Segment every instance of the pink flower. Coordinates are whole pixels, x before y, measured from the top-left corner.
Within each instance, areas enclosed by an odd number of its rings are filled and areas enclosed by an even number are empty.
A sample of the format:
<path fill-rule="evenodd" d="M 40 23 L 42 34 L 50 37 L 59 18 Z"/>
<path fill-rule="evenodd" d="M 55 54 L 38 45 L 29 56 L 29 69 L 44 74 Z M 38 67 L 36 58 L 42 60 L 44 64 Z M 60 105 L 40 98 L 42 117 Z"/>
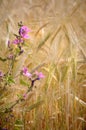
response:
<path fill-rule="evenodd" d="M 21 37 L 25 39 L 29 39 L 29 35 L 27 34 L 31 31 L 27 26 L 23 26 L 19 29 L 19 33 Z"/>
<path fill-rule="evenodd" d="M 10 54 L 8 57 L 8 59 L 13 59 L 13 54 Z"/>
<path fill-rule="evenodd" d="M 31 76 L 31 73 L 29 73 L 27 68 L 25 66 L 22 71 L 23 71 L 23 75 L 27 77 L 31 78 L 32 74 Z"/>
<path fill-rule="evenodd" d="M 23 73 L 29 72 L 28 71 L 28 70 L 25 66 L 22 71 L 23 71 Z"/>
<path fill-rule="evenodd" d="M 24 100 L 25 99 L 27 98 L 27 94 L 25 93 L 23 96 Z"/>
<path fill-rule="evenodd" d="M 30 78 L 32 75 L 28 72 L 27 72 L 24 74 L 25 76 Z"/>
<path fill-rule="evenodd" d="M 21 39 L 17 39 L 17 38 L 11 43 L 16 44 L 23 43 L 23 40 Z"/>
<path fill-rule="evenodd" d="M 40 72 L 36 71 L 35 74 L 39 77 L 37 78 L 41 79 L 45 77 L 42 72 Z"/>
<path fill-rule="evenodd" d="M 4 75 L 0 70 L 0 77 L 3 77 Z"/>

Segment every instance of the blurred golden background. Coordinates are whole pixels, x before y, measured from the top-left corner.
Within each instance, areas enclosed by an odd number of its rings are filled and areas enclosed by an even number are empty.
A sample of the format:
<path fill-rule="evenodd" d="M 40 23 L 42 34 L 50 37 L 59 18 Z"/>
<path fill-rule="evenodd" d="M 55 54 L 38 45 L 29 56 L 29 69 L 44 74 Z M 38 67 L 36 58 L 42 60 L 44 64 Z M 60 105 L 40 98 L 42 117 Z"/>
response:
<path fill-rule="evenodd" d="M 23 104 L 18 105 L 14 110 L 15 115 L 17 119 L 21 120 L 21 126 L 16 125 L 15 128 L 11 126 L 10 122 L 7 124 L 9 129 L 10 130 L 69 130 L 86 130 L 86 0 L 18 0 L 0 0 L 0 56 L 6 56 L 6 51 L 7 43 L 9 39 L 13 39 L 13 34 L 17 32 L 18 28 L 17 26 L 18 22 L 22 21 L 24 25 L 28 26 L 31 30 L 30 36 L 30 40 L 28 42 L 28 48 L 23 56 L 22 55 L 17 63 L 16 63 L 14 71 L 14 75 L 17 75 L 21 69 L 23 65 L 28 66 L 29 71 L 38 66 L 42 64 L 44 65 L 38 69 L 42 71 L 45 75 L 45 79 L 36 84 L 37 88 L 34 89 L 30 94 L 27 101 Z M 7 102 L 9 103 L 16 99 L 16 94 L 21 91 L 22 94 L 26 88 L 21 87 L 19 83 L 15 86 L 11 87 L 5 94 L 3 100 L 4 101 L 3 106 Z M 38 103 L 37 108 L 34 107 L 34 109 L 26 111 L 25 107 L 26 108 L 34 103 Z M 0 68 L 5 72 L 7 68 L 5 64 L 0 61 Z M 43 100 L 43 104 L 39 103 L 39 100 Z M 0 103 L 2 105 L 2 99 Z M 14 94 L 14 99 L 13 97 Z M 31 100 L 30 98 L 31 95 Z"/>

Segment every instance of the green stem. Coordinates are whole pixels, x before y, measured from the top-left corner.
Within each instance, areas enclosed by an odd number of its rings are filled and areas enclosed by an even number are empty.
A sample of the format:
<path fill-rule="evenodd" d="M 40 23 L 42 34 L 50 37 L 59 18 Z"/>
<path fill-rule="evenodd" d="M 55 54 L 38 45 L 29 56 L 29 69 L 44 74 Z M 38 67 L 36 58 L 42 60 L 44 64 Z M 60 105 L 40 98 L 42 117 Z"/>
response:
<path fill-rule="evenodd" d="M 23 95 L 22 98 L 17 99 L 14 104 L 13 104 L 8 108 L 6 108 L 4 112 L 6 113 L 11 112 L 14 107 L 21 101 L 21 102 L 24 101 L 25 101 Z M 31 80 L 31 85 L 28 90 L 27 90 L 25 94 L 27 95 L 30 91 L 32 91 L 33 86 L 34 88 L 34 82 L 39 79 L 37 78 L 33 80 Z"/>

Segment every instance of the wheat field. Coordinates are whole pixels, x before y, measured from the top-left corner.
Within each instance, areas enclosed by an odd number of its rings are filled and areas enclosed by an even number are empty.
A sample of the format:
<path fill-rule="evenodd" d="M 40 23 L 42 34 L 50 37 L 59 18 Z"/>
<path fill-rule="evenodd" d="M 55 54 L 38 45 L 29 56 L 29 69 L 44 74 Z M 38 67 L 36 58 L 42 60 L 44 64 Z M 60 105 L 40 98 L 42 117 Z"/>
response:
<path fill-rule="evenodd" d="M 4 58 L 7 54 L 7 43 L 9 39 L 14 39 L 13 34 L 17 32 L 18 27 L 17 26 L 18 22 L 22 21 L 24 25 L 28 26 L 31 30 L 30 34 L 30 38 L 27 42 L 28 46 L 24 54 L 16 61 L 15 66 L 13 71 L 13 75 L 15 78 L 16 84 L 7 87 L 3 92 L 0 86 L 0 127 L 4 126 L 8 130 L 86 130 L 86 0 L 18 0 L 0 0 L 0 57 Z M 28 94 L 28 98 L 23 103 L 21 102 L 14 107 L 12 113 L 2 113 L 1 111 L 9 105 L 11 105 L 17 98 L 17 94 L 21 92 L 21 94 L 25 92 L 27 88 L 26 86 L 20 84 L 19 79 L 15 76 L 19 74 L 19 73 L 23 65 L 27 66 L 30 72 L 34 71 L 36 69 L 43 72 L 45 76 L 45 78 L 35 83 L 35 86 L 32 91 Z M 4 62 L 0 61 L 0 70 L 3 70 L 3 72 L 7 72 L 8 66 L 8 62 Z M 10 118 L 8 120 L 4 120 L 8 117 Z M 0 130 L 5 130 L 1 128 L 0 128 Z"/>

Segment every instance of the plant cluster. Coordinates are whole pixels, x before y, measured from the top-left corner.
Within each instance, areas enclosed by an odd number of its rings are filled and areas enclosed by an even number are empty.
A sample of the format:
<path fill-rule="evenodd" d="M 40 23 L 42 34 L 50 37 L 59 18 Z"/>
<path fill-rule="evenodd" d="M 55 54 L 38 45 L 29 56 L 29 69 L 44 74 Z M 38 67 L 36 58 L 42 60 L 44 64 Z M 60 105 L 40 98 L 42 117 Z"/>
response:
<path fill-rule="evenodd" d="M 19 26 L 18 33 L 19 34 L 14 34 L 15 38 L 15 39 L 11 41 L 12 40 L 9 40 L 7 46 L 8 52 L 5 58 L 0 57 L 1 62 L 4 62 L 4 65 L 7 61 L 8 63 L 8 68 L 7 72 L 2 72 L 4 71 L 0 70 L 0 98 L 3 98 L 3 96 L 8 87 L 11 87 L 16 85 L 17 83 L 14 76 L 13 75 L 13 70 L 15 66 L 14 65 L 16 61 L 17 60 L 19 60 L 17 59 L 21 57 L 19 56 L 23 54 L 25 50 L 24 49 L 26 48 L 24 48 L 26 44 L 26 40 L 28 40 L 30 38 L 28 33 L 31 31 L 28 27 L 22 24 L 22 22 L 21 22 L 19 23 L 18 24 L 18 28 Z M 4 109 L 2 104 L 0 108 L 0 130 L 7 130 L 9 129 L 5 127 L 9 120 L 10 120 L 15 117 L 14 116 L 12 112 L 13 112 L 13 108 L 18 104 L 21 102 L 23 102 L 27 99 L 28 95 L 29 92 L 32 91 L 32 90 L 35 85 L 34 85 L 36 81 L 41 79 L 45 77 L 44 76 L 42 72 L 39 72 L 36 70 L 35 69 L 33 73 L 31 73 L 28 71 L 28 67 L 24 66 L 23 67 L 20 71 L 20 72 L 17 76 L 18 78 L 21 77 L 23 78 L 20 80 L 21 84 L 26 85 L 27 87 L 27 88 L 26 92 L 22 94 L 18 94 L 17 96 L 17 100 L 16 100 L 11 104 L 10 105 L 5 107 Z"/>

